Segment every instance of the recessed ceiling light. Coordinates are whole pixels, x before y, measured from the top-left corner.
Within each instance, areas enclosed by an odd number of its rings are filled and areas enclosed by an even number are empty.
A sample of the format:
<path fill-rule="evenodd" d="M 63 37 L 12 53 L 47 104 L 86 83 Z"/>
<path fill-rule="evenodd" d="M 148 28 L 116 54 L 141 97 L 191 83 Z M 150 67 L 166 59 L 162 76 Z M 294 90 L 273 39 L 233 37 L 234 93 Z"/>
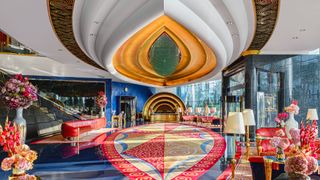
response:
<path fill-rule="evenodd" d="M 295 37 L 293 37 L 291 38 L 295 40 L 299 38 L 297 36 L 293 36 Z"/>
<path fill-rule="evenodd" d="M 303 29 L 298 30 L 301 32 L 305 32 L 307 30 L 303 28 Z"/>
<path fill-rule="evenodd" d="M 234 23 L 231 21 L 227 21 L 226 24 L 228 25 L 232 25 Z"/>
<path fill-rule="evenodd" d="M 94 21 L 95 24 L 99 24 L 101 22 L 97 21 Z"/>

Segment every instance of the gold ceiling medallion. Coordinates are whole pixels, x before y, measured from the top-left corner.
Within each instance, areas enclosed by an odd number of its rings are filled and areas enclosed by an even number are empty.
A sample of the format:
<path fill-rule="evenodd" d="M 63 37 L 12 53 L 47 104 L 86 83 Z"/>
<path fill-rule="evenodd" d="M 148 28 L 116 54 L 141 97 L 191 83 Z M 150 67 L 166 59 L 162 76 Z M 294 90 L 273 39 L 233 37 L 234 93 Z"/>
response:
<path fill-rule="evenodd" d="M 243 55 L 254 54 L 259 53 L 259 51 L 263 48 L 270 38 L 275 28 L 278 15 L 279 7 L 279 0 L 254 0 L 254 4 L 256 17 L 256 25 L 255 34 L 253 39 L 247 51 L 244 52 Z"/>
<path fill-rule="evenodd" d="M 211 72 L 216 66 L 216 58 L 214 53 L 207 45 L 181 25 L 166 15 L 163 15 L 140 30 L 127 40 L 116 52 L 113 57 L 113 64 L 116 70 L 121 74 L 134 80 L 160 86 L 170 86 L 182 84 L 202 77 Z M 177 47 L 179 51 L 179 60 L 173 73 L 166 76 L 160 75 L 161 73 L 155 71 L 155 66 L 149 60 L 149 54 L 150 50 L 159 37 L 164 33 L 167 34 Z"/>
<path fill-rule="evenodd" d="M 73 31 L 72 22 L 72 16 L 74 4 L 74 0 L 48 0 L 48 5 L 49 15 L 53 29 L 55 32 L 57 36 L 62 43 L 70 52 L 81 60 L 88 64 L 100 69 L 105 70 L 104 68 L 103 68 L 85 54 L 78 45 L 75 39 Z"/>

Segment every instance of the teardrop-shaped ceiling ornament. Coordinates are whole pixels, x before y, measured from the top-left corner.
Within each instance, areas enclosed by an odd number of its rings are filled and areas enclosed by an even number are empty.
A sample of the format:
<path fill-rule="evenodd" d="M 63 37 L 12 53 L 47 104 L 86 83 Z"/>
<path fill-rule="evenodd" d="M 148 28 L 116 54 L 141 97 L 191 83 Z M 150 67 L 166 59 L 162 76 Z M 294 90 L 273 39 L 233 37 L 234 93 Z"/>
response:
<path fill-rule="evenodd" d="M 165 77 L 169 76 L 173 73 L 174 73 L 180 61 L 180 51 L 177 45 L 171 37 L 165 32 L 158 37 L 151 47 L 149 51 L 149 61 L 156 73 L 160 75 Z"/>

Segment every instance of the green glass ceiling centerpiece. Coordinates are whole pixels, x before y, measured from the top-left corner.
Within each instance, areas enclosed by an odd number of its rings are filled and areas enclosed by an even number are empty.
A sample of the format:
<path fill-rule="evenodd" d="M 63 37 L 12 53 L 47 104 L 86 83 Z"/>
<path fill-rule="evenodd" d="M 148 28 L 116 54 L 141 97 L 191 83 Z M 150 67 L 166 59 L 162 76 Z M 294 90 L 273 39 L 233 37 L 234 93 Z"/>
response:
<path fill-rule="evenodd" d="M 174 73 L 180 61 L 180 51 L 177 45 L 174 41 L 168 34 L 164 32 L 160 35 L 152 45 L 149 51 L 149 61 L 156 73 L 160 75 L 165 77 L 169 76 Z"/>

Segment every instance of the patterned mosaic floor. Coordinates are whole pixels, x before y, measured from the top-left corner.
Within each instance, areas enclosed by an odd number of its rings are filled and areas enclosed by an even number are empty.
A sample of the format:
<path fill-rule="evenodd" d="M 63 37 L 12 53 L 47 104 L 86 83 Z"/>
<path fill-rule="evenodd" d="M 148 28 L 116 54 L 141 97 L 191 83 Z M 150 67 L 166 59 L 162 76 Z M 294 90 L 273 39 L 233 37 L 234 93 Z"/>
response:
<path fill-rule="evenodd" d="M 102 145 L 104 153 L 108 160 L 115 167 L 122 173 L 131 179 L 164 179 L 168 180 L 173 179 L 197 179 L 208 171 L 223 155 L 225 151 L 226 145 L 224 138 L 218 134 L 207 129 L 186 125 L 171 123 L 159 123 L 155 124 L 144 125 L 126 129 L 115 133 L 108 137 L 106 143 Z"/>

